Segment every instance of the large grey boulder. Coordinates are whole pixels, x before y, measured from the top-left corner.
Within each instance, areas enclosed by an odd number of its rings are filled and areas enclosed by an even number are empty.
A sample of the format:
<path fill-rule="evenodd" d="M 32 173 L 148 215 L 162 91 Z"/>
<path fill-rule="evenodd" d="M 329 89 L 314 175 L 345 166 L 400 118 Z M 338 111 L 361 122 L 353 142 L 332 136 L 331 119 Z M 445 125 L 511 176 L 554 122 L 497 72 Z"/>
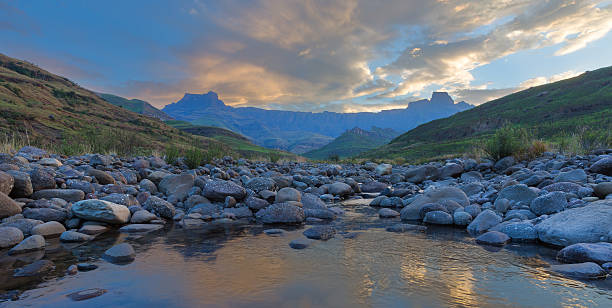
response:
<path fill-rule="evenodd" d="M 383 164 L 379 164 L 375 169 L 376 174 L 380 176 L 392 174 L 392 165 L 384 163 Z"/>
<path fill-rule="evenodd" d="M 496 162 L 494 166 L 494 169 L 498 171 L 503 171 L 509 168 L 515 164 L 515 160 L 514 157 L 510 156 L 503 158 Z"/>
<path fill-rule="evenodd" d="M 231 196 L 237 200 L 243 200 L 246 196 L 246 190 L 241 186 L 235 183 L 230 181 L 220 180 L 213 180 L 206 183 L 203 188 L 202 194 L 207 198 L 211 200 L 218 201 L 224 201 L 227 196 Z"/>
<path fill-rule="evenodd" d="M 407 182 L 411 182 L 417 184 L 418 184 L 426 180 L 434 180 L 438 178 L 440 174 L 439 169 L 434 166 L 428 165 L 418 167 L 408 170 L 404 175 Z"/>
<path fill-rule="evenodd" d="M 589 171 L 595 173 L 603 174 L 608 176 L 612 176 L 612 157 L 607 157 L 599 160 L 590 167 Z"/>
<path fill-rule="evenodd" d="M 21 213 L 22 211 L 21 207 L 12 199 L 2 192 L 0 192 L 0 219 L 3 218 L 15 215 Z"/>
<path fill-rule="evenodd" d="M 42 168 L 36 168 L 30 171 L 30 176 L 34 192 L 35 191 L 46 189 L 52 189 L 56 188 L 56 184 L 54 174 Z"/>
<path fill-rule="evenodd" d="M 24 236 L 21 230 L 14 227 L 0 227 L 0 249 L 5 248 L 11 247 L 21 242 L 24 238 Z"/>
<path fill-rule="evenodd" d="M 32 235 L 22 241 L 16 246 L 9 250 L 9 254 L 12 255 L 30 252 L 44 249 L 46 244 L 44 237 L 40 235 Z"/>
<path fill-rule="evenodd" d="M 538 235 L 535 226 L 529 222 L 516 222 L 512 223 L 505 223 L 499 228 L 499 232 L 501 232 L 507 235 L 514 241 L 520 242 L 525 241 L 534 241 L 538 239 Z"/>
<path fill-rule="evenodd" d="M 22 213 L 25 218 L 43 221 L 43 222 L 56 221 L 63 221 L 67 219 L 69 215 L 68 211 L 62 208 L 54 208 L 46 207 L 44 208 L 25 208 Z"/>
<path fill-rule="evenodd" d="M 0 224 L 0 227 L 14 227 L 20 230 L 25 234 L 27 235 L 32 233 L 33 228 L 38 225 L 43 224 L 43 221 L 39 220 L 23 218 L 19 218 L 21 219 L 16 219 L 9 222 L 7 222 Z"/>
<path fill-rule="evenodd" d="M 287 203 L 277 203 L 271 205 L 264 209 L 260 210 L 256 213 L 256 218 L 260 220 L 264 223 L 300 223 L 304 221 L 305 217 L 303 208 Z"/>
<path fill-rule="evenodd" d="M 516 184 L 518 185 L 513 185 L 506 187 L 499 192 L 497 199 L 506 199 L 513 203 L 522 203 L 527 206 L 530 205 L 533 200 L 537 197 L 537 193 L 529 188 L 529 187 L 523 184 Z"/>
<path fill-rule="evenodd" d="M 40 235 L 46 238 L 57 237 L 61 235 L 62 233 L 66 231 L 65 226 L 60 223 L 56 221 L 52 221 L 44 223 L 34 226 L 31 230 L 31 235 Z"/>
<path fill-rule="evenodd" d="M 554 181 L 557 182 L 565 182 L 586 183 L 587 181 L 587 175 L 583 169 L 575 169 L 573 170 L 559 173 L 555 178 Z"/>
<path fill-rule="evenodd" d="M 93 177 L 97 180 L 99 184 L 104 185 L 111 184 L 115 184 L 115 180 L 110 173 L 109 173 L 105 171 L 91 168 L 86 171 L 86 175 L 88 175 Z"/>
<path fill-rule="evenodd" d="M 1 171 L 0 172 L 0 193 L 3 193 L 7 195 L 10 194 L 11 190 L 13 189 L 14 181 L 13 177 L 9 174 L 5 172 Z"/>
<path fill-rule="evenodd" d="M 76 202 L 84 199 L 85 195 L 84 191 L 77 189 L 47 189 L 43 190 L 36 191 L 33 195 L 33 199 L 48 199 L 57 198 L 62 199 L 69 202 Z"/>
<path fill-rule="evenodd" d="M 551 244 L 561 246 L 566 246 L 578 243 L 591 243 L 611 240 L 612 230 L 612 200 L 601 200 L 589 204 L 583 207 L 569 209 L 553 215 L 536 225 L 536 228 L 540 241 Z"/>
<path fill-rule="evenodd" d="M 383 183 L 375 181 L 371 181 L 360 185 L 360 188 L 362 192 L 367 193 L 377 193 L 382 191 L 388 187 L 388 184 Z"/>
<path fill-rule="evenodd" d="M 353 193 L 351 186 L 345 183 L 340 182 L 336 182 L 329 185 L 328 190 L 329 193 L 336 196 L 344 196 L 349 195 Z"/>
<path fill-rule="evenodd" d="M 136 205 L 139 205 L 139 203 L 135 197 L 131 195 L 127 194 L 115 193 L 113 193 L 108 195 L 101 198 L 101 200 L 107 201 L 118 204 L 128 207 Z"/>
<path fill-rule="evenodd" d="M 83 219 L 104 222 L 114 224 L 124 224 L 129 221 L 130 213 L 129 209 L 125 206 L 107 201 L 94 199 L 88 199 L 90 200 L 85 200 L 74 203 L 71 209 L 75 216 Z"/>
<path fill-rule="evenodd" d="M 125 263 L 129 263 L 135 259 L 135 251 L 131 245 L 127 243 L 123 243 L 116 245 L 105 251 L 103 258 L 108 261 L 112 263 L 118 263 L 120 264 Z"/>
<path fill-rule="evenodd" d="M 447 200 L 455 201 L 460 205 L 465 207 L 465 206 L 469 205 L 469 200 L 465 193 L 461 189 L 454 187 L 442 187 L 436 189 L 430 190 L 423 194 L 416 197 L 414 201 L 402 209 L 400 213 L 402 220 L 417 220 L 421 219 L 420 213 L 422 208 L 427 204 L 434 203 L 438 203 Z"/>
<path fill-rule="evenodd" d="M 502 218 L 492 211 L 487 209 L 483 211 L 468 225 L 467 229 L 470 234 L 477 235 L 485 232 L 491 228 L 502 222 Z"/>
<path fill-rule="evenodd" d="M 594 192 L 598 197 L 603 199 L 604 198 L 608 195 L 612 194 L 612 182 L 605 182 L 595 185 L 594 190 Z"/>
<path fill-rule="evenodd" d="M 470 214 L 464 211 L 455 211 L 453 214 L 453 221 L 455 225 L 460 226 L 466 226 L 470 224 L 473 218 Z"/>
<path fill-rule="evenodd" d="M 24 172 L 13 170 L 8 170 L 7 173 L 13 177 L 14 181 L 13 189 L 9 195 L 15 198 L 25 198 L 30 197 L 33 193 L 33 188 L 30 176 L 29 174 Z"/>
<path fill-rule="evenodd" d="M 568 203 L 564 192 L 555 191 L 539 197 L 535 198 L 531 203 L 530 208 L 532 212 L 539 216 L 546 214 L 552 214 L 557 213 L 562 211 L 566 208 Z"/>
<path fill-rule="evenodd" d="M 447 178 L 455 177 L 460 176 L 464 169 L 462 165 L 455 163 L 449 163 L 440 169 L 440 178 L 444 179 Z"/>
<path fill-rule="evenodd" d="M 250 189 L 258 193 L 263 190 L 267 190 L 272 191 L 276 190 L 276 183 L 273 179 L 266 177 L 256 177 L 251 179 L 245 184 L 245 188 Z"/>
<path fill-rule="evenodd" d="M 164 193 L 166 195 L 172 194 L 176 191 L 179 186 L 185 185 L 190 188 L 194 186 L 194 177 L 190 174 L 184 173 L 176 175 L 174 174 L 163 177 L 158 186 L 160 192 Z"/>
<path fill-rule="evenodd" d="M 502 246 L 509 242 L 510 241 L 510 237 L 505 234 L 501 232 L 495 231 L 489 231 L 481 235 L 476 238 L 476 243 L 485 245 L 498 246 Z"/>
<path fill-rule="evenodd" d="M 612 243 L 604 242 L 597 243 L 580 243 L 567 246 L 557 253 L 557 259 L 562 262 L 567 263 L 596 262 L 594 263 L 603 264 L 608 262 L 612 262 Z"/>
<path fill-rule="evenodd" d="M 145 210 L 146 209 L 155 211 L 159 216 L 164 218 L 171 219 L 175 216 L 175 207 L 169 202 L 160 198 L 155 196 L 150 196 L 147 200 L 144 205 Z"/>
<path fill-rule="evenodd" d="M 147 223 L 153 220 L 157 219 L 157 216 L 153 214 L 146 210 L 141 210 L 134 212 L 130 220 L 130 223 L 135 224 L 140 224 Z"/>
<path fill-rule="evenodd" d="M 290 201 L 294 201 L 299 202 L 301 201 L 301 193 L 297 190 L 293 188 L 288 187 L 284 187 L 278 191 L 275 198 L 275 202 L 278 203 Z"/>
<path fill-rule="evenodd" d="M 327 207 L 325 203 L 316 195 L 310 193 L 306 193 L 302 195 L 301 202 L 303 206 L 304 209 L 314 209 L 327 210 Z"/>
<path fill-rule="evenodd" d="M 423 220 L 425 223 L 443 225 L 448 225 L 453 224 L 453 218 L 449 213 L 442 211 L 431 211 L 426 213 L 424 218 Z"/>

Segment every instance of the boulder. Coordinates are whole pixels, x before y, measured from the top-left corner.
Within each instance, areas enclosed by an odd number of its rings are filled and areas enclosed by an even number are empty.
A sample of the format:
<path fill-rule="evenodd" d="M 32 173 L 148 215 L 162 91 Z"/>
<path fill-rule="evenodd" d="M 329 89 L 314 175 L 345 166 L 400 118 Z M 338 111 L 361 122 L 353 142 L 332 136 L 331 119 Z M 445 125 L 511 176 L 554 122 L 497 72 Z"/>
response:
<path fill-rule="evenodd" d="M 52 221 L 44 223 L 34 226 L 31 230 L 31 234 L 36 235 L 40 235 L 46 238 L 58 237 L 64 232 L 66 231 L 65 226 L 60 223 L 56 221 Z"/>
<path fill-rule="evenodd" d="M 84 199 L 85 195 L 84 191 L 77 189 L 47 189 L 41 190 L 35 192 L 32 197 L 34 199 L 48 199 L 57 198 L 62 199 L 69 202 L 76 202 Z"/>
<path fill-rule="evenodd" d="M 107 201 L 118 204 L 128 207 L 136 205 L 139 205 L 139 203 L 135 197 L 131 195 L 127 194 L 115 193 L 113 193 L 108 195 L 101 198 L 101 200 Z"/>
<path fill-rule="evenodd" d="M 220 201 L 224 201 L 227 196 L 231 196 L 237 200 L 243 200 L 246 196 L 246 190 L 241 186 L 231 181 L 219 180 L 213 180 L 206 183 L 203 188 L 202 195 L 211 200 Z"/>
<path fill-rule="evenodd" d="M 194 177 L 190 174 L 184 173 L 176 175 L 174 174 L 163 177 L 158 186 L 159 191 L 167 195 L 173 194 L 179 186 L 187 187 L 187 190 L 194 186 Z"/>
<path fill-rule="evenodd" d="M 468 225 L 467 229 L 470 234 L 477 235 L 485 232 L 491 228 L 502 222 L 502 218 L 492 211 L 487 209 L 483 211 Z"/>
<path fill-rule="evenodd" d="M 470 214 L 464 211 L 455 211 L 453 214 L 453 221 L 455 225 L 460 226 L 466 226 L 470 224 L 473 218 Z"/>
<path fill-rule="evenodd" d="M 383 163 L 384 164 L 379 164 L 375 169 L 376 174 L 380 176 L 392 174 L 392 165 Z"/>
<path fill-rule="evenodd" d="M 563 211 L 567 207 L 568 203 L 564 192 L 555 191 L 541 196 L 534 199 L 531 203 L 530 208 L 533 213 L 539 216 L 546 214 L 552 214 L 557 213 Z"/>
<path fill-rule="evenodd" d="M 14 178 L 14 183 L 12 191 L 9 195 L 15 198 L 25 198 L 30 197 L 33 193 L 33 188 L 30 176 L 28 173 L 12 170 L 6 172 Z"/>
<path fill-rule="evenodd" d="M 60 236 L 60 241 L 63 242 L 71 243 L 76 242 L 83 242 L 91 240 L 95 238 L 93 236 L 74 231 L 64 231 Z"/>
<path fill-rule="evenodd" d="M 514 241 L 522 242 L 525 241 L 534 241 L 538 239 L 538 235 L 536 229 L 534 225 L 528 222 L 515 222 L 513 223 L 503 224 L 499 229 L 499 231 L 505 234 L 510 237 Z"/>
<path fill-rule="evenodd" d="M 557 257 L 558 260 L 565 263 L 571 263 L 594 262 L 599 264 L 603 264 L 608 262 L 612 262 L 612 243 L 604 242 L 597 243 L 580 243 L 571 245 L 564 248 L 558 252 Z"/>
<path fill-rule="evenodd" d="M 401 212 L 400 212 L 402 220 L 417 220 L 421 219 L 420 213 L 423 206 L 432 203 L 438 203 L 445 200 L 451 200 L 456 202 L 460 205 L 465 207 L 465 206 L 469 205 L 469 199 L 463 191 L 455 187 L 442 187 L 440 188 L 430 190 L 421 195 L 417 196 L 412 203 L 403 208 Z"/>
<path fill-rule="evenodd" d="M 83 219 L 104 222 L 114 224 L 126 224 L 129 220 L 130 212 L 128 208 L 125 206 L 102 200 L 89 199 L 74 203 L 71 209 L 75 216 Z"/>
<path fill-rule="evenodd" d="M 598 264 L 591 262 L 586 262 L 584 263 L 553 265 L 550 268 L 550 270 L 569 276 L 577 278 L 586 279 L 604 279 L 607 275 L 606 271 L 601 268 Z"/>
<path fill-rule="evenodd" d="M 44 237 L 40 235 L 32 235 L 22 241 L 16 246 L 9 250 L 9 255 L 21 254 L 44 249 L 46 244 Z"/>
<path fill-rule="evenodd" d="M 155 196 L 150 196 L 147 200 L 144 205 L 145 209 L 154 211 L 161 217 L 169 219 L 173 218 L 175 214 L 175 207 L 171 203 L 160 198 Z"/>
<path fill-rule="evenodd" d="M 14 227 L 0 227 L 0 249 L 5 248 L 11 247 L 21 242 L 24 238 L 23 232 L 21 230 Z"/>
<path fill-rule="evenodd" d="M 314 241 L 304 238 L 300 238 L 298 239 L 292 240 L 289 244 L 290 247 L 294 249 L 304 249 L 310 246 L 313 242 Z"/>
<path fill-rule="evenodd" d="M 139 184 L 140 188 L 151 193 L 152 194 L 157 194 L 158 192 L 157 186 L 151 180 L 147 179 L 142 179 Z"/>
<path fill-rule="evenodd" d="M 276 190 L 276 183 L 273 179 L 265 177 L 255 177 L 246 182 L 245 187 L 245 188 L 250 189 L 258 193 L 263 190 L 267 190 L 272 191 Z"/>
<path fill-rule="evenodd" d="M 602 199 L 606 197 L 607 196 L 612 194 L 612 182 L 602 182 L 604 183 L 599 183 L 594 187 L 594 191 L 595 195 Z"/>
<path fill-rule="evenodd" d="M 431 224 L 446 225 L 454 224 L 453 223 L 453 215 L 452 217 L 449 213 L 442 211 L 431 211 L 426 213 L 423 222 Z"/>
<path fill-rule="evenodd" d="M 98 182 L 99 184 L 104 185 L 111 184 L 115 184 L 115 180 L 110 173 L 100 170 L 91 168 L 87 170 L 86 175 L 94 177 Z"/>
<path fill-rule="evenodd" d="M 599 160 L 590 167 L 589 171 L 593 173 L 597 173 L 602 174 L 609 176 L 612 176 L 612 157 L 606 157 Z"/>
<path fill-rule="evenodd" d="M 122 243 L 112 247 L 104 252 L 103 258 L 108 261 L 112 263 L 119 263 L 119 264 L 132 262 L 135 258 L 135 252 L 133 248 L 130 244 L 126 243 Z"/>
<path fill-rule="evenodd" d="M 253 197 L 247 197 L 244 202 L 251 210 L 256 211 L 257 211 L 266 207 L 270 204 L 265 200 L 259 198 Z"/>
<path fill-rule="evenodd" d="M 159 224 L 129 224 L 125 226 L 124 226 L 119 229 L 119 231 L 126 233 L 143 233 L 155 231 L 163 228 L 163 225 Z"/>
<path fill-rule="evenodd" d="M 305 217 L 304 213 L 303 208 L 287 203 L 277 203 L 271 205 L 264 209 L 259 210 L 256 214 L 256 218 L 260 220 L 264 223 L 300 223 L 304 221 Z"/>
<path fill-rule="evenodd" d="M 461 176 L 460 175 L 464 170 L 462 165 L 455 163 L 450 163 L 441 168 L 440 173 L 440 178 L 442 179 Z"/>
<path fill-rule="evenodd" d="M 400 216 L 400 213 L 394 210 L 387 208 L 381 208 L 378 213 L 380 218 L 394 218 Z"/>
<path fill-rule="evenodd" d="M 43 221 L 43 222 L 56 221 L 61 222 L 67 219 L 69 215 L 68 211 L 64 209 L 56 208 L 52 208 L 25 208 L 22 213 L 25 218 Z"/>
<path fill-rule="evenodd" d="M 134 224 L 138 224 L 147 223 L 153 220 L 157 219 L 157 216 L 145 210 L 140 210 L 135 212 L 134 212 L 130 220 L 130 223 Z"/>
<path fill-rule="evenodd" d="M 294 201 L 299 202 L 301 201 L 301 193 L 297 190 L 293 188 L 288 187 L 284 187 L 278 191 L 275 198 L 275 202 L 278 203 L 290 201 Z"/>
<path fill-rule="evenodd" d="M 14 180 L 12 176 L 6 172 L 0 171 L 0 193 L 7 195 L 12 191 L 14 183 Z"/>
<path fill-rule="evenodd" d="M 304 211 L 305 217 L 309 218 L 307 217 L 322 219 L 334 219 L 336 218 L 336 214 L 332 211 L 327 209 L 306 209 L 305 207 Z"/>
<path fill-rule="evenodd" d="M 20 230 L 25 234 L 32 234 L 32 231 L 34 227 L 38 225 L 43 224 L 43 221 L 33 219 L 21 218 L 19 219 L 12 220 L 9 222 L 7 222 L 0 224 L 0 227 L 14 227 Z"/>
<path fill-rule="evenodd" d="M 494 166 L 494 169 L 498 171 L 503 171 L 509 168 L 515 164 L 515 160 L 514 157 L 510 156 L 503 158 L 496 162 Z"/>
<path fill-rule="evenodd" d="M 345 196 L 349 195 L 353 193 L 351 186 L 345 183 L 340 182 L 336 182 L 329 185 L 328 190 L 329 193 L 335 196 Z"/>
<path fill-rule="evenodd" d="M 361 191 L 365 193 L 378 193 L 382 191 L 388 187 L 388 185 L 387 184 L 375 181 L 371 181 L 360 185 Z"/>
<path fill-rule="evenodd" d="M 3 218 L 15 215 L 21 213 L 22 211 L 21 207 L 12 199 L 8 196 L 2 192 L 0 192 L 0 219 Z"/>
<path fill-rule="evenodd" d="M 310 239 L 323 240 L 328 240 L 334 237 L 336 231 L 332 226 L 322 225 L 318 225 L 320 226 L 315 226 L 303 232 L 304 236 L 305 236 Z"/>
<path fill-rule="evenodd" d="M 525 205 L 529 206 L 533 200 L 537 197 L 537 193 L 524 184 L 516 184 L 518 185 L 513 185 L 506 187 L 499 192 L 497 199 L 506 199 L 513 203 L 521 203 Z"/>
<path fill-rule="evenodd" d="M 49 172 L 42 168 L 36 168 L 30 171 L 30 176 L 34 192 L 35 191 L 46 189 L 52 189 L 56 188 L 56 184 L 54 176 L 51 172 Z"/>
<path fill-rule="evenodd" d="M 554 181 L 557 182 L 567 182 L 582 183 L 586 183 L 587 181 L 587 176 L 586 172 L 582 169 L 575 169 L 573 170 L 559 173 L 555 178 Z"/>
<path fill-rule="evenodd" d="M 426 180 L 434 180 L 438 178 L 440 173 L 439 174 L 439 169 L 433 166 L 429 165 L 417 167 L 409 170 L 404 174 L 407 182 L 418 184 Z"/>
<path fill-rule="evenodd" d="M 566 246 L 579 243 L 593 243 L 603 241 L 611 241 L 610 237 L 612 233 L 612 200 L 601 200 L 589 204 L 583 207 L 569 209 L 553 215 L 536 225 L 536 228 L 540 241 L 559 246 Z"/>
<path fill-rule="evenodd" d="M 498 246 L 502 246 L 509 242 L 510 241 L 510 237 L 503 233 L 495 231 L 489 231 L 481 235 L 476 238 L 476 243 L 485 245 Z"/>
<path fill-rule="evenodd" d="M 48 260 L 39 260 L 20 268 L 16 269 L 13 276 L 16 277 L 29 277 L 42 275 L 54 270 L 55 266 L 53 262 Z"/>

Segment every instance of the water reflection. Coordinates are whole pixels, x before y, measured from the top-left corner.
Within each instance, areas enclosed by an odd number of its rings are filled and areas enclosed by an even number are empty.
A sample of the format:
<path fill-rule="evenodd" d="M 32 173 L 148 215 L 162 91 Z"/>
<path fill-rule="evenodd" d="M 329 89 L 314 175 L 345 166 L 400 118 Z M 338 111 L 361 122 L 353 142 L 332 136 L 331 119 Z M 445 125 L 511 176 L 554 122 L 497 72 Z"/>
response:
<path fill-rule="evenodd" d="M 171 227 L 142 236 L 110 233 L 91 243 L 69 247 L 53 242 L 43 257 L 53 260 L 58 267 L 54 275 L 61 276 L 40 285 L 38 280 L 21 286 L 25 288 L 39 287 L 24 293 L 21 301 L 1 304 L 8 307 L 51 306 L 77 307 L 86 303 L 90 306 L 151 307 L 177 306 L 182 307 L 348 307 L 428 307 L 443 306 L 466 307 L 551 307 L 612 306 L 612 281 L 581 282 L 549 274 L 546 268 L 554 259 L 556 249 L 530 244 L 512 244 L 496 252 L 490 252 L 475 244 L 463 229 L 430 227 L 426 233 L 387 233 L 384 228 L 399 221 L 395 219 L 377 219 L 376 210 L 362 205 L 355 205 L 347 209 L 347 214 L 333 223 L 340 232 L 358 232 L 358 236 L 351 238 L 340 236 L 325 242 L 317 242 L 306 250 L 293 250 L 287 245 L 291 240 L 301 237 L 303 229 L 284 227 L 288 232 L 282 236 L 269 236 L 263 233 L 265 227 L 254 225 L 247 221 L 231 225 L 217 225 L 198 230 L 188 230 Z M 124 241 L 132 243 L 137 251 L 137 259 L 127 266 L 117 266 L 98 259 L 107 248 Z M 73 302 L 65 295 L 88 288 L 101 288 L 109 290 L 106 294 L 83 302 Z M 80 260 L 87 260 L 100 266 L 97 270 L 61 277 L 65 267 Z M 2 269 L 12 269 L 25 263 L 15 258 L 0 258 Z M 13 279 L 0 278 L 0 287 L 7 289 L 17 287 Z"/>

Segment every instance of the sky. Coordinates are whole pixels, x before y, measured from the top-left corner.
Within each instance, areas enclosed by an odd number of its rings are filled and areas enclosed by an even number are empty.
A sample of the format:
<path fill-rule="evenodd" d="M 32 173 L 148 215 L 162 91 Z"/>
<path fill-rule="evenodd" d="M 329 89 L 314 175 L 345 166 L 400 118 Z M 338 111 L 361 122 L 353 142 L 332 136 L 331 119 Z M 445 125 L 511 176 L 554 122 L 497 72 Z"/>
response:
<path fill-rule="evenodd" d="M 54 73 L 64 76 L 91 90 L 146 100 L 158 107 L 177 101 L 186 93 L 204 93 L 214 90 L 227 105 L 289 110 L 353 112 L 403 108 L 411 101 L 430 97 L 432 91 L 447 91 L 457 101 L 479 104 L 525 88 L 574 76 L 586 71 L 612 65 L 612 1 L 498 0 L 256 0 L 90 1 L 0 0 L 0 53 L 31 62 Z"/>

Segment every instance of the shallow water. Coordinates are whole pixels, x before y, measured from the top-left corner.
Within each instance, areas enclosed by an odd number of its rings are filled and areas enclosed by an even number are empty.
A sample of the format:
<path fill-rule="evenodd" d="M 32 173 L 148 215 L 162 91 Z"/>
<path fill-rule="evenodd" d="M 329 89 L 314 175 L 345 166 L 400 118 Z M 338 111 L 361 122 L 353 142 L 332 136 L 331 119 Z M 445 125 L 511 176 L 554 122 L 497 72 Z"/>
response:
<path fill-rule="evenodd" d="M 269 236 L 263 233 L 263 227 L 246 223 L 239 226 L 222 226 L 196 231 L 170 227 L 144 236 L 113 234 L 79 247 L 56 244 L 47 250 L 45 258 L 56 262 L 58 274 L 81 258 L 91 258 L 99 268 L 89 272 L 81 272 L 74 276 L 55 277 L 43 282 L 21 282 L 26 290 L 19 301 L 0 303 L 0 307 L 143 307 L 438 307 L 442 306 L 463 307 L 612 307 L 612 279 L 585 282 L 563 277 L 549 272 L 547 268 L 553 261 L 557 250 L 539 245 L 513 244 L 499 250 L 480 246 L 463 230 L 451 228 L 431 228 L 425 233 L 387 233 L 384 228 L 400 221 L 396 219 L 378 219 L 374 209 L 360 205 L 345 207 L 347 214 L 333 222 L 339 232 L 333 240 L 319 241 L 305 250 L 294 250 L 287 245 L 293 239 L 302 237 L 303 228 L 285 228 L 288 232 L 281 236 Z M 136 261 L 127 265 L 113 265 L 98 258 L 106 248 L 123 241 L 131 242 L 137 251 Z M 108 293 L 83 301 L 73 301 L 66 295 L 90 288 L 106 289 Z M 1 276 L 30 260 L 18 260 L 3 256 Z M 14 279 L 0 278 L 0 289 L 7 289 Z M 346 237 L 346 232 L 358 232 L 356 237 Z M 42 257 L 34 254 L 31 259 Z"/>

